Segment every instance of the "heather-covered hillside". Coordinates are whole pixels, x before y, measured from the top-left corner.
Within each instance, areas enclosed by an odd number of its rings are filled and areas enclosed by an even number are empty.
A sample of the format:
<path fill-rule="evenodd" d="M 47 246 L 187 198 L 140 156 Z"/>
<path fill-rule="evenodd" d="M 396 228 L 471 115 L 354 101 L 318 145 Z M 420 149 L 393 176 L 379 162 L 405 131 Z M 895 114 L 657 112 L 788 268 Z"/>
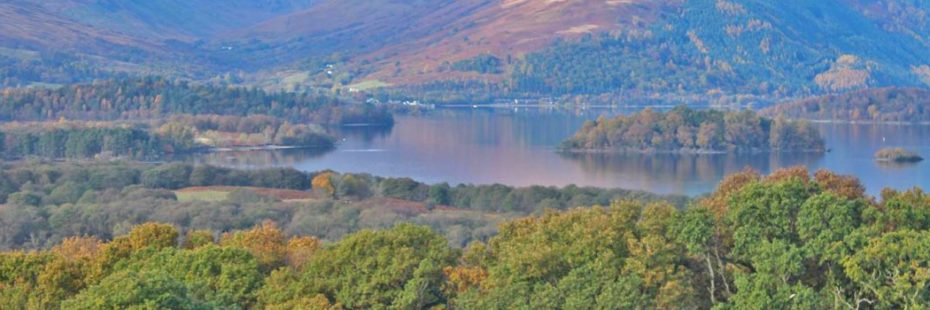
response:
<path fill-rule="evenodd" d="M 213 82 L 221 81 L 292 90 L 308 89 L 361 90 L 388 87 L 414 96 L 482 92 L 493 98 L 610 94 L 627 98 L 674 94 L 710 98 L 740 95 L 774 98 L 806 96 L 885 86 L 930 87 L 930 25 L 927 2 L 908 0 L 741 1 L 719 0 L 671 1 L 553 1 L 531 0 L 395 1 L 280 0 L 276 1 L 97 1 L 57 0 L 40 3 L 17 1 L 0 4 L 0 15 L 8 22 L 0 23 L 0 80 L 3 86 L 24 86 L 39 83 L 65 83 L 120 74 L 160 74 Z"/>

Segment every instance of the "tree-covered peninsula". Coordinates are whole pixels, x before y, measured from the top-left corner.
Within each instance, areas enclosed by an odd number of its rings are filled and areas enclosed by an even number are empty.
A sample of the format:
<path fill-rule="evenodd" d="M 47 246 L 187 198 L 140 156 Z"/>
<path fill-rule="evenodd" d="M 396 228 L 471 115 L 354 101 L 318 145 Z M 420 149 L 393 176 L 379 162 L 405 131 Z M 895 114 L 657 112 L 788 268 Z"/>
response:
<path fill-rule="evenodd" d="M 586 122 L 576 134 L 562 143 L 560 150 L 568 152 L 631 152 L 702 153 L 785 151 L 822 152 L 825 148 L 825 142 L 817 130 L 805 121 L 790 121 L 783 118 L 770 119 L 759 116 L 753 111 L 735 111 L 725 112 L 714 110 L 697 110 L 681 106 L 666 112 L 660 112 L 649 109 L 633 114 L 609 118 L 603 116 L 595 121 Z"/>
<path fill-rule="evenodd" d="M 270 92 L 256 88 L 219 86 L 178 81 L 160 77 L 146 77 L 142 78 L 101 80 L 90 83 L 75 84 L 54 88 L 41 87 L 23 88 L 8 88 L 0 91 L 0 121 L 43 121 L 60 119 L 98 121 L 163 119 L 178 114 L 238 116 L 266 115 L 293 122 L 329 125 L 362 124 L 389 126 L 393 124 L 393 117 L 386 107 L 351 101 L 329 95 L 302 93 Z"/>

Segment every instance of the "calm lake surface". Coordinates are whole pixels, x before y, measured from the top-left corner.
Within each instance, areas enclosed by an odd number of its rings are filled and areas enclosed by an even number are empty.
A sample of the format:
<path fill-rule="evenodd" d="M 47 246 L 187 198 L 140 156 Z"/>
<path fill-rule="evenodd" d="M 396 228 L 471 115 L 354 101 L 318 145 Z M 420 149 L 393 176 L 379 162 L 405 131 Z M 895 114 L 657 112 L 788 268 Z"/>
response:
<path fill-rule="evenodd" d="M 368 173 L 379 176 L 408 177 L 427 183 L 451 183 L 564 186 L 569 184 L 603 187 L 635 189 L 668 194 L 698 195 L 712 191 L 725 175 L 750 167 L 766 173 L 782 167 L 805 165 L 813 171 L 823 168 L 859 177 L 870 193 L 876 195 L 885 187 L 907 189 L 916 186 L 930 189 L 930 161 L 906 165 L 879 164 L 873 160 L 873 154 L 882 147 L 904 147 L 930 158 L 930 126 L 855 124 L 818 124 L 831 152 L 823 154 L 728 154 L 702 155 L 660 154 L 600 154 L 562 155 L 555 152 L 555 146 L 575 132 L 585 121 L 601 115 L 628 114 L 636 110 L 603 110 L 574 112 L 561 110 L 527 109 L 468 109 L 441 109 L 424 116 L 397 116 L 395 125 L 392 129 L 362 128 L 344 128 L 338 133 L 343 140 L 334 151 L 292 150 L 229 152 L 198 155 L 197 162 L 244 168 L 288 166 L 307 171 L 330 169 L 341 172 Z"/>

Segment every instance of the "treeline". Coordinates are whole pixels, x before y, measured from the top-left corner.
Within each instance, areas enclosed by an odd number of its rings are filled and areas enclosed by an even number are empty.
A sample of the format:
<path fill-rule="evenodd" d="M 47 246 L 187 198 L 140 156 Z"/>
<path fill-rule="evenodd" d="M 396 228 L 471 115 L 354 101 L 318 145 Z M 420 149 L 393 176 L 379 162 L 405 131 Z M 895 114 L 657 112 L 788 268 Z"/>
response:
<path fill-rule="evenodd" d="M 119 308 L 146 307 L 180 309 L 229 308 L 308 309 L 424 309 L 447 308 L 484 309 L 545 308 L 563 309 L 596 308 L 777 309 L 918 308 L 930 303 L 930 265 L 930 196 L 917 189 L 905 192 L 885 190 L 880 200 L 866 196 L 857 179 L 819 170 L 812 178 L 804 168 L 791 168 L 764 177 L 750 170 L 727 177 L 715 192 L 683 210 L 665 203 L 615 202 L 608 207 L 591 207 L 555 212 L 504 222 L 487 242 L 474 242 L 462 251 L 449 246 L 448 241 L 428 227 L 403 224 L 388 229 L 359 231 L 328 243 L 311 236 L 289 236 L 277 226 L 267 222 L 246 230 L 223 232 L 178 228 L 172 225 L 150 223 L 128 227 L 111 239 L 68 237 L 47 250 L 31 252 L 11 251 L 0 255 L 0 304 L 5 308 Z"/>
<path fill-rule="evenodd" d="M 689 199 L 682 196 L 662 196 L 640 191 L 620 189 L 607 189 L 569 185 L 563 188 L 539 186 L 519 188 L 498 184 L 490 185 L 470 185 L 462 184 L 454 186 L 444 183 L 429 185 L 406 178 L 385 178 L 363 174 L 339 174 L 327 171 L 316 175 L 312 181 L 314 190 L 328 197 L 339 199 L 363 199 L 375 197 L 385 197 L 487 212 L 516 212 L 526 214 L 551 209 L 565 209 L 578 206 L 598 204 L 605 205 L 619 198 L 649 201 L 664 200 L 682 207 Z"/>
<path fill-rule="evenodd" d="M 886 122 L 925 123 L 930 122 L 930 91 L 922 89 L 904 88 L 882 88 L 863 90 L 834 95 L 830 95 L 782 103 L 766 109 L 762 113 L 768 115 L 783 115 L 790 118 L 797 119 L 824 120 L 846 122 Z"/>
<path fill-rule="evenodd" d="M 110 190 L 122 190 L 129 187 L 138 186 L 153 189 L 166 189 L 170 190 L 193 186 L 246 186 L 281 189 L 309 190 L 311 174 L 288 168 L 280 168 L 249 170 L 239 170 L 210 166 L 198 166 L 180 163 L 152 165 L 118 162 L 90 162 L 65 162 L 59 163 L 23 162 L 3 164 L 0 174 L 0 203 L 41 206 L 76 202 L 86 194 L 91 196 L 98 192 Z M 57 189 L 69 194 L 67 199 L 54 198 Z M 66 191 L 59 187 L 68 187 Z"/>
<path fill-rule="evenodd" d="M 196 149 L 196 145 L 191 137 L 170 136 L 155 134 L 141 126 L 108 124 L 76 123 L 40 123 L 38 124 L 7 124 L 0 127 L 0 157 L 8 159 L 19 159 L 33 157 L 52 159 L 83 159 L 99 157 L 122 157 L 146 159 L 158 158 L 168 154 L 186 152 Z"/>
<path fill-rule="evenodd" d="M 0 52 L 0 89 L 4 88 L 25 87 L 44 83 L 67 84 L 82 82 L 94 79 L 124 77 L 128 74 L 114 72 L 106 69 L 100 65 L 83 57 L 60 52 L 37 52 L 10 49 Z"/>
<path fill-rule="evenodd" d="M 195 151 L 206 151 L 210 148 L 239 147 L 259 147 L 272 145 L 330 150 L 335 146 L 335 138 L 321 126 L 310 124 L 296 124 L 273 117 L 258 115 L 244 117 L 207 115 L 202 116 L 176 115 L 164 120 L 99 122 L 69 121 L 26 123 L 8 123 L 0 126 L 0 158 L 11 159 L 33 158 L 58 159 L 121 158 L 154 160 Z"/>
<path fill-rule="evenodd" d="M 621 116 L 611 119 L 602 116 L 596 121 L 587 121 L 576 134 L 562 143 L 561 148 L 567 151 L 623 151 L 646 152 L 714 152 L 739 151 L 824 151 L 824 142 L 818 131 L 806 122 L 792 122 L 780 117 L 774 120 L 761 117 L 751 110 L 725 112 L 714 110 L 697 110 L 680 106 L 667 112 L 658 112 L 648 109 L 626 116 Z"/>
<path fill-rule="evenodd" d="M 443 234 L 454 244 L 461 246 L 472 240 L 484 240 L 493 233 L 498 222 L 515 216 L 596 204 L 605 205 L 616 199 L 635 199 L 649 201 L 667 200 L 678 206 L 686 205 L 688 198 L 680 196 L 662 196 L 635 191 L 570 186 L 562 188 L 536 186 L 517 188 L 500 185 L 428 185 L 404 178 L 384 178 L 358 174 L 306 173 L 291 169 L 240 170 L 202 165 L 180 164 L 148 165 L 125 163 L 70 162 L 52 164 L 20 162 L 3 166 L 0 172 L 0 218 L 0 249 L 21 248 L 43 248 L 72 235 L 85 235 L 108 239 L 129 225 L 152 221 L 170 223 L 184 229 L 208 229 L 222 231 L 247 228 L 266 220 L 274 221 L 290 235 L 312 234 L 327 240 L 335 240 L 348 233 L 367 228 L 386 228 L 398 222 L 409 221 L 429 226 Z M 173 191 L 188 188 L 209 190 L 214 186 L 241 187 L 242 191 L 218 201 L 190 201 L 182 199 Z M 251 192 L 252 188 L 298 190 L 313 195 L 314 199 L 292 201 L 277 197 L 264 197 Z"/>
<path fill-rule="evenodd" d="M 502 67 L 503 63 L 500 59 L 493 55 L 487 54 L 482 54 L 473 58 L 457 61 L 451 64 L 450 68 L 456 71 L 471 72 L 475 72 L 483 74 L 498 74 L 502 72 Z"/>
<path fill-rule="evenodd" d="M 387 108 L 360 103 L 349 103 L 330 96 L 279 92 L 271 93 L 255 88 L 226 87 L 195 84 L 184 81 L 175 81 L 158 77 L 99 80 L 89 84 L 76 84 L 55 89 L 45 88 L 4 89 L 0 95 L 0 120 L 30 121 L 67 119 L 86 120 L 157 119 L 176 114 L 190 114 L 194 115 L 211 114 L 236 116 L 267 115 L 295 122 L 308 122 L 320 124 L 340 124 L 359 123 L 389 125 L 393 123 L 393 118 Z"/>

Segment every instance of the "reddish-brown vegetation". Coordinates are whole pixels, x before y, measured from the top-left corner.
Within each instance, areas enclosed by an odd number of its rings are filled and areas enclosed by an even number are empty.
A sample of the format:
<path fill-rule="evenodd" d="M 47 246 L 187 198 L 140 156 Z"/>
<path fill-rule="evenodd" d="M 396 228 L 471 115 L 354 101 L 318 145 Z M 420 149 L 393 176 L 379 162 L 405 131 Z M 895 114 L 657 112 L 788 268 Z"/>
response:
<path fill-rule="evenodd" d="M 249 190 L 261 195 L 275 198 L 281 200 L 301 200 L 314 198 L 310 192 L 294 190 L 279 189 L 252 187 L 220 186 L 203 186 L 201 187 L 190 187 L 178 190 L 180 192 L 230 192 L 242 189 Z"/>

